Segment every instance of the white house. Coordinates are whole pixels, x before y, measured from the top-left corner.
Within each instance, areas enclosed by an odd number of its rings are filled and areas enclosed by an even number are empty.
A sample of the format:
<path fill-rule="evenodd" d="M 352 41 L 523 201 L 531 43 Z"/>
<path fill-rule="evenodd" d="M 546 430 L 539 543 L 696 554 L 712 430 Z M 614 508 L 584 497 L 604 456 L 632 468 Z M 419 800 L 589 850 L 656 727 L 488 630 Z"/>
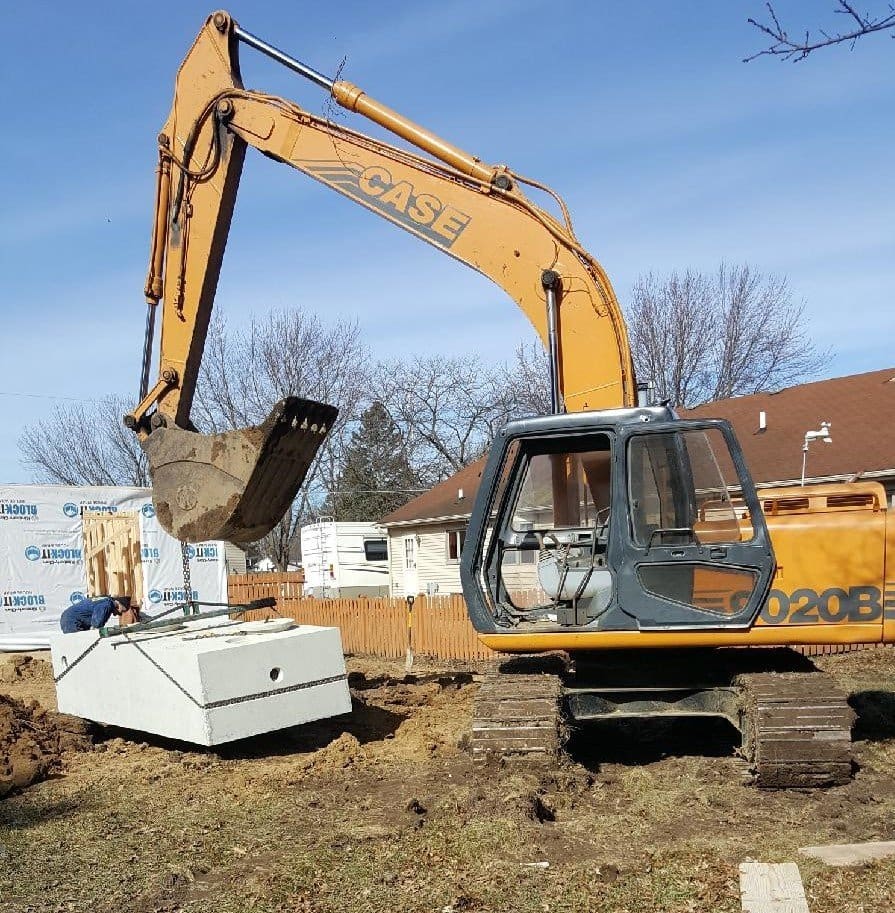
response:
<path fill-rule="evenodd" d="M 224 542 L 223 546 L 226 571 L 228 575 L 242 575 L 247 573 L 247 559 L 246 552 L 238 546 L 229 542 Z"/>
<path fill-rule="evenodd" d="M 459 562 L 472 505 L 479 483 L 484 460 L 479 460 L 385 517 L 380 524 L 386 530 L 388 538 L 388 578 L 390 595 L 397 597 L 427 593 L 449 594 L 461 592 Z"/>

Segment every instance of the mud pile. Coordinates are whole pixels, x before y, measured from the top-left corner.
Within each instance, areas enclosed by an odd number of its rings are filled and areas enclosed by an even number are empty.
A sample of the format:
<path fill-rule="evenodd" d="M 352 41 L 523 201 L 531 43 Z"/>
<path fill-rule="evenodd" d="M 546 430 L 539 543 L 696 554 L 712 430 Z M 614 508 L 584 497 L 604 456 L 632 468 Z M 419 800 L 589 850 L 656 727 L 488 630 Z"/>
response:
<path fill-rule="evenodd" d="M 83 720 L 43 709 L 35 701 L 27 704 L 0 693 L 0 797 L 35 782 L 59 767 L 64 752 L 88 750 L 91 746 L 90 725 Z"/>

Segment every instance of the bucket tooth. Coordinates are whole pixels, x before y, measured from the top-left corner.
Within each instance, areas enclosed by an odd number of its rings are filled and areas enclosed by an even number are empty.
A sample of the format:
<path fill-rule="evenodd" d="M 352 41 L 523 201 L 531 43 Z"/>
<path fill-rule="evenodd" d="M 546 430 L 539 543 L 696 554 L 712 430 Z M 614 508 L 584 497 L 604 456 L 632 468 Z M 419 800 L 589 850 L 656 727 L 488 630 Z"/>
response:
<path fill-rule="evenodd" d="M 275 405 L 267 419 L 260 425 L 217 434 L 202 434 L 177 427 L 163 427 L 153 430 L 141 444 L 148 459 L 153 489 L 153 503 L 161 526 L 174 537 L 187 543 L 218 539 L 244 544 L 255 541 L 267 534 L 285 514 L 305 478 L 319 448 L 339 413 L 334 406 L 288 396 Z"/>

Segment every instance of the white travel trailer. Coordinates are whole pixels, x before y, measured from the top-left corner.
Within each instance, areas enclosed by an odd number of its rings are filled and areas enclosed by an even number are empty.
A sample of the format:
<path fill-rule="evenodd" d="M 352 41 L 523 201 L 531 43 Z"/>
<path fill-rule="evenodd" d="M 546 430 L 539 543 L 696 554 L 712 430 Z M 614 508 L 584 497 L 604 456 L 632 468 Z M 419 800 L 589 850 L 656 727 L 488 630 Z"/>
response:
<path fill-rule="evenodd" d="M 387 539 L 384 529 L 371 522 L 337 522 L 329 518 L 323 518 L 318 522 L 302 527 L 300 534 L 302 561 L 305 576 L 304 595 L 320 598 L 330 598 L 364 596 L 387 596 L 389 589 Z"/>

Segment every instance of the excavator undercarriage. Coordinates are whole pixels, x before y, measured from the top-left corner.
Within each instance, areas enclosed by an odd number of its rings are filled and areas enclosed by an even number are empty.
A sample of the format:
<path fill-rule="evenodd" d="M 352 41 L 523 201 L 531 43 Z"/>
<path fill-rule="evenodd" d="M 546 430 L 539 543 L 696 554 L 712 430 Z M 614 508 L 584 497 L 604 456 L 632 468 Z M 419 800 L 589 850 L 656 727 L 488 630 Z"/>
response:
<path fill-rule="evenodd" d="M 516 657 L 489 673 L 480 688 L 474 707 L 471 745 L 474 761 L 524 762 L 550 765 L 563 758 L 566 739 L 573 728 L 587 724 L 591 737 L 599 740 L 599 722 L 713 717 L 726 719 L 742 734 L 741 752 L 756 786 L 766 788 L 814 788 L 845 784 L 852 776 L 851 727 L 855 716 L 845 693 L 830 676 L 816 669 L 809 659 L 788 649 L 726 649 L 709 651 L 625 651 L 571 655 L 564 664 L 559 655 Z"/>

